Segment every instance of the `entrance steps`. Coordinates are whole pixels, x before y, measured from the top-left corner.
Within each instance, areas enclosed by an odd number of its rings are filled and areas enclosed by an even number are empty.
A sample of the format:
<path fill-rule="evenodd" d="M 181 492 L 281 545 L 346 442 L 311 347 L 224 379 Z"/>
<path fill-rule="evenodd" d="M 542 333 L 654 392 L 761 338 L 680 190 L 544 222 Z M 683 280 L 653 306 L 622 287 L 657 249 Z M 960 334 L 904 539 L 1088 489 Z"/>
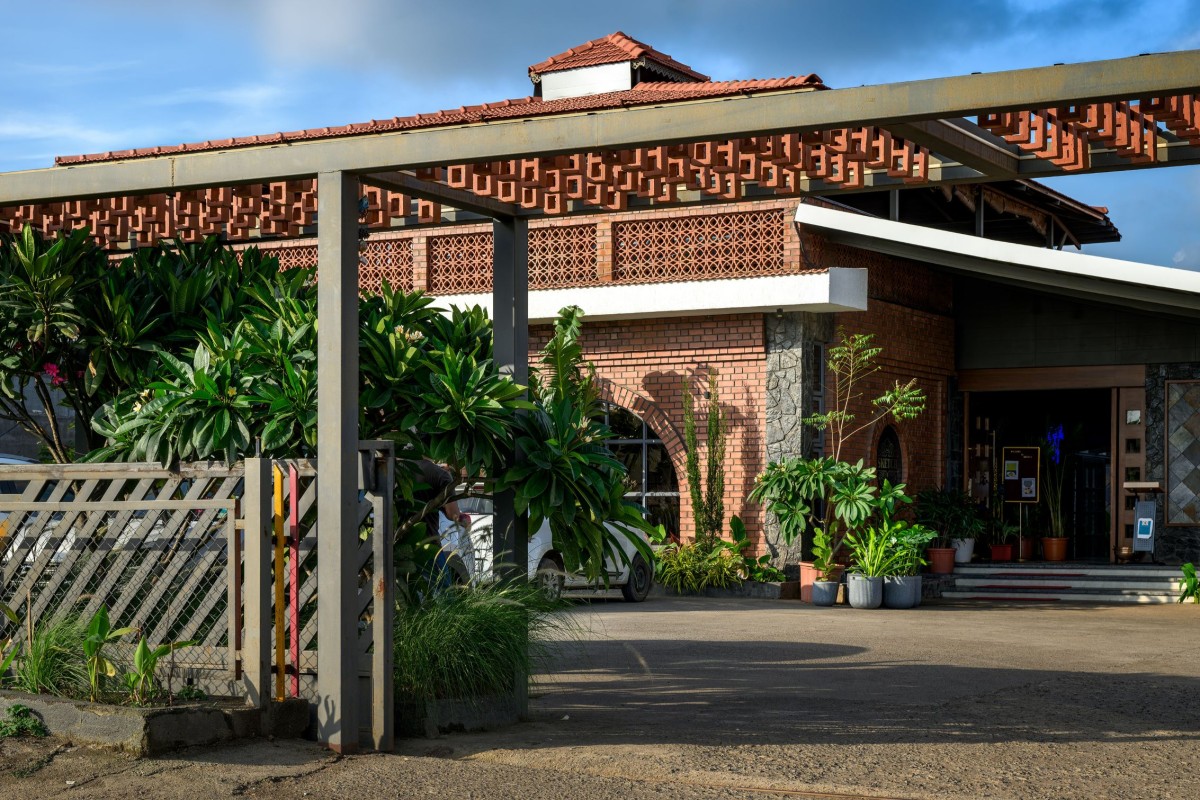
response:
<path fill-rule="evenodd" d="M 942 598 L 957 600 L 1024 602 L 1126 603 L 1171 603 L 1177 600 L 1181 575 L 1178 567 L 1146 565 L 1116 565 L 1063 562 L 1005 562 L 993 564 L 955 565 L 953 588 L 942 590 Z"/>

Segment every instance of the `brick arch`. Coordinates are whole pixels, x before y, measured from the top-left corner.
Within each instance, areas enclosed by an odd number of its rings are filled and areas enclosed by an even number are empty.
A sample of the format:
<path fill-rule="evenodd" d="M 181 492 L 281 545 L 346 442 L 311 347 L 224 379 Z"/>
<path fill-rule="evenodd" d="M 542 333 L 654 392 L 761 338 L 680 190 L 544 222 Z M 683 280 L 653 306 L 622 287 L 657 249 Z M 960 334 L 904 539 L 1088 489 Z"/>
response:
<path fill-rule="evenodd" d="M 614 382 L 606 378 L 597 378 L 597 386 L 599 395 L 602 400 L 624 408 L 638 415 L 659 437 L 666 448 L 676 472 L 676 478 L 683 491 L 686 472 L 686 447 L 683 439 L 667 415 L 657 404 L 628 387 Z"/>

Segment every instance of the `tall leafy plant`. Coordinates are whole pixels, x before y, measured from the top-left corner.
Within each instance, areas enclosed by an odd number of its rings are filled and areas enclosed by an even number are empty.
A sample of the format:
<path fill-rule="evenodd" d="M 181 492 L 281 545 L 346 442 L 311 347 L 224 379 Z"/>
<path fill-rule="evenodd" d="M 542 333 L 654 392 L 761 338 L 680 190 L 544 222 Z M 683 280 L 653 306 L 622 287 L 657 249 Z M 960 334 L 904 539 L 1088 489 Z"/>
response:
<path fill-rule="evenodd" d="M 686 380 L 682 386 L 686 455 L 686 471 L 696 531 L 696 541 L 703 548 L 712 549 L 720 541 L 724 525 L 724 479 L 726 443 L 728 432 L 728 419 L 720 404 L 716 375 L 710 372 L 707 383 L 706 446 L 704 478 L 702 483 L 693 388 Z"/>
<path fill-rule="evenodd" d="M 915 418 L 925 409 L 925 396 L 914 380 L 898 381 L 869 402 L 870 412 L 864 420 L 859 417 L 864 396 L 861 384 L 881 370 L 878 359 L 883 349 L 872 345 L 871 334 L 849 334 L 841 330 L 839 345 L 829 348 L 827 367 L 832 379 L 833 401 L 828 411 L 805 418 L 804 422 L 822 432 L 828 431 L 833 455 L 819 458 L 793 458 L 771 463 L 757 478 L 749 499 L 761 503 L 779 519 L 781 539 L 789 546 L 811 528 L 813 536 L 814 567 L 823 574 L 831 571 L 847 535 L 858 531 L 878 512 L 888 513 L 904 497 L 902 485 L 876 484 L 876 471 L 860 460 L 852 464 L 840 458 L 847 444 L 855 436 L 886 418 L 898 423 Z"/>
<path fill-rule="evenodd" d="M 605 559 L 621 562 L 627 558 L 615 536 L 625 536 L 649 564 L 655 559 L 643 536 L 651 531 L 642 507 L 624 498 L 625 469 L 604 443 L 613 435 L 601 419 L 594 367 L 584 359 L 581 340 L 583 312 L 575 306 L 561 310 L 552 335 L 532 372 L 531 397 L 535 406 L 519 417 L 516 445 L 523 452 L 524 460 L 506 472 L 502 484 L 514 491 L 516 510 L 529 513 L 529 531 L 536 531 L 544 521 L 548 523 L 557 546 L 562 550 L 568 570 L 582 570 L 592 581 L 603 577 Z"/>

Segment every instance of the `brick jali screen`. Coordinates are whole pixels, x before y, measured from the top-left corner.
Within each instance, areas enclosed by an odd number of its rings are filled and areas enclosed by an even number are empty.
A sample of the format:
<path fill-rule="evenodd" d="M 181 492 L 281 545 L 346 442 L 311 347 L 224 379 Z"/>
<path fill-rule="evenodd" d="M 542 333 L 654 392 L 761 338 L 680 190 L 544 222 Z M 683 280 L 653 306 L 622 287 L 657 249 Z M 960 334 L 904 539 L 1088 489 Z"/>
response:
<path fill-rule="evenodd" d="M 492 234 L 476 233 L 431 237 L 428 242 L 428 270 L 429 292 L 435 295 L 449 295 L 487 292 L 491 290 L 491 267 L 493 256 Z"/>
<path fill-rule="evenodd" d="M 785 215 L 781 209 L 702 216 L 685 216 L 614 223 L 613 228 L 614 257 L 613 281 L 617 283 L 647 283 L 725 277 L 777 274 L 785 271 L 784 249 Z"/>
<path fill-rule="evenodd" d="M 599 282 L 597 270 L 597 229 L 595 224 L 563 227 L 533 228 L 529 229 L 528 254 L 530 288 L 536 289 L 559 288 L 595 285 Z"/>
<path fill-rule="evenodd" d="M 360 269 L 360 287 L 362 291 L 371 294 L 379 293 L 384 279 L 393 288 L 409 292 L 413 290 L 413 239 L 380 239 L 370 238 L 360 247 L 364 260 Z"/>

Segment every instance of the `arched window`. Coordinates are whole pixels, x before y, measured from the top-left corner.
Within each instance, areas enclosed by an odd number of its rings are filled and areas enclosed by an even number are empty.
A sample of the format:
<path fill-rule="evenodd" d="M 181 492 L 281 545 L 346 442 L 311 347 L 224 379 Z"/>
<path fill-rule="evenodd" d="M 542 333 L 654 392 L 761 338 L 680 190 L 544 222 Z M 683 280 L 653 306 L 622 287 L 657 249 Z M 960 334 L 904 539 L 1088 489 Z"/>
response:
<path fill-rule="evenodd" d="M 903 482 L 903 464 L 902 453 L 899 439 L 895 429 L 888 425 L 883 431 L 878 442 L 875 462 L 877 476 L 881 483 L 885 478 L 894 485 Z"/>
<path fill-rule="evenodd" d="M 678 538 L 679 532 L 680 498 L 677 477 L 666 447 L 658 435 L 638 416 L 626 409 L 616 405 L 604 403 L 603 420 L 610 428 L 615 436 L 606 443 L 614 455 L 627 469 L 625 497 L 648 508 L 650 521 L 654 524 L 662 524 L 670 537 Z"/>

